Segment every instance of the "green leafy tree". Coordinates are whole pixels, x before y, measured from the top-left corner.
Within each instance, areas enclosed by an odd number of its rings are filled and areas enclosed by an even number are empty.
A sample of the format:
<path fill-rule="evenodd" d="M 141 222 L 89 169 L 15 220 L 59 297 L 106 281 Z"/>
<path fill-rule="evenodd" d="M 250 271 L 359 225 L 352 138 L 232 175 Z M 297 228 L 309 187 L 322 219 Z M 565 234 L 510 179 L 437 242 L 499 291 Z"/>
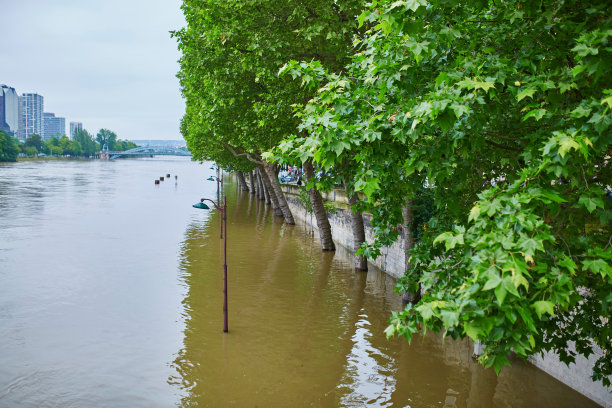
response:
<path fill-rule="evenodd" d="M 16 161 L 19 151 L 18 145 L 15 139 L 6 132 L 0 129 L 0 162 L 12 162 Z"/>
<path fill-rule="evenodd" d="M 35 147 L 31 146 L 28 146 L 24 148 L 24 153 L 28 156 L 33 157 L 31 156 L 35 156 L 39 153 L 38 151 Z"/>
<path fill-rule="evenodd" d="M 352 33 L 356 25 L 354 18 L 364 3 L 358 0 L 338 2 L 323 0 L 312 1 L 307 4 L 299 1 L 263 1 L 255 3 L 248 1 L 229 2 L 217 0 L 184 1 L 183 8 L 188 27 L 175 33 L 182 55 L 179 77 L 187 106 L 181 129 L 195 160 L 213 160 L 223 166 L 231 156 L 242 158 L 231 162 L 236 170 L 249 171 L 258 166 L 267 174 L 283 215 L 287 223 L 295 223 L 278 184 L 274 164 L 263 161 L 261 154 L 274 146 L 287 135 L 295 131 L 296 123 L 291 114 L 291 104 L 303 102 L 312 97 L 313 90 L 304 90 L 290 79 L 277 77 L 278 70 L 288 60 L 294 58 L 320 58 L 326 65 L 341 67 L 350 50 Z"/>
<path fill-rule="evenodd" d="M 300 129 L 306 131 L 280 142 L 278 154 L 291 154 L 329 169 L 351 159 L 354 189 L 366 195 L 365 207 L 372 212 L 377 241 L 363 250 L 375 256 L 378 247 L 397 239 L 396 226 L 402 222 L 402 210 L 424 185 L 431 194 L 436 214 L 411 254 L 412 268 L 400 286 L 402 290 L 424 289 L 421 300 L 394 314 L 386 333 L 411 338 L 424 327 L 454 338 L 470 337 L 486 346 L 481 362 L 500 371 L 511 351 L 523 357 L 545 350 L 553 350 L 568 364 L 578 353 L 589 356 L 597 346 L 604 351 L 594 367 L 593 378 L 609 385 L 612 372 L 612 329 L 610 325 L 612 298 L 612 251 L 609 225 L 612 213 L 605 189 L 612 184 L 610 165 L 612 90 L 611 21 L 606 1 L 591 1 L 587 8 L 580 1 L 488 2 L 410 0 L 375 2 L 357 18 L 368 32 L 355 40 L 356 53 L 343 70 L 330 70 L 318 62 L 290 62 L 281 72 L 319 90 L 314 99 L 302 106 Z"/>
<path fill-rule="evenodd" d="M 109 150 L 115 150 L 115 144 L 117 140 L 117 135 L 113 132 L 107 129 L 102 128 L 104 129 L 100 129 L 96 136 L 96 140 L 102 148 L 106 145 Z"/>
<path fill-rule="evenodd" d="M 60 156 L 64 154 L 63 148 L 61 145 L 60 139 L 54 136 L 44 142 L 43 148 L 43 152 L 49 155 L 56 156 Z"/>
<path fill-rule="evenodd" d="M 93 136 L 86 131 L 88 130 L 83 129 L 79 129 L 75 131 L 73 139 L 74 141 L 78 142 L 81 147 L 82 154 L 86 156 L 94 156 L 99 149 L 99 146 L 93 138 Z"/>
<path fill-rule="evenodd" d="M 43 148 L 43 141 L 40 135 L 36 134 L 32 134 L 26 138 L 25 142 L 25 146 L 28 147 L 34 147 L 37 151 L 38 152 L 42 152 Z"/>
<path fill-rule="evenodd" d="M 111 150 L 118 151 L 123 151 L 135 148 L 138 146 L 134 143 L 126 140 L 122 140 L 118 139 L 114 144 Z"/>

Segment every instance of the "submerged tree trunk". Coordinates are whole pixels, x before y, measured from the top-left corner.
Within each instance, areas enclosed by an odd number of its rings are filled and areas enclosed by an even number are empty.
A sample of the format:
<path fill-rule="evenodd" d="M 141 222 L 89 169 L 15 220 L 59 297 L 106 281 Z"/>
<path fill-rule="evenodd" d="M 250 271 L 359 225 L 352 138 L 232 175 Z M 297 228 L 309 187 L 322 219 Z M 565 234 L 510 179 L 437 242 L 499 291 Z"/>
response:
<path fill-rule="evenodd" d="M 259 168 L 261 174 L 265 189 L 266 195 L 266 202 L 271 203 L 276 216 L 283 216 L 283 213 L 279 205 L 277 197 L 272 187 L 272 182 L 267 174 L 266 170 L 264 165 L 260 165 Z"/>
<path fill-rule="evenodd" d="M 404 241 L 405 270 L 408 270 L 412 268 L 409 259 L 410 258 L 409 251 L 414 248 L 414 237 L 412 232 L 413 222 L 413 206 L 412 199 L 406 199 L 405 205 L 402 209 L 404 221 L 403 227 Z M 413 293 L 408 291 L 402 294 L 402 300 L 406 303 L 417 304 L 421 298 L 420 287 L 419 283 L 418 289 Z"/>
<path fill-rule="evenodd" d="M 265 200 L 264 190 L 263 187 L 263 182 L 259 171 L 257 168 L 256 174 L 257 194 L 258 199 L 263 200 Z"/>
<path fill-rule="evenodd" d="M 287 202 L 286 198 L 278 180 L 277 173 L 273 165 L 269 164 L 265 164 L 264 167 L 269 177 L 272 191 L 270 192 L 275 194 L 278 202 L 278 205 L 283 215 L 286 224 L 294 225 L 295 223 L 293 216 Z"/>
<path fill-rule="evenodd" d="M 271 203 L 268 186 L 267 185 L 267 176 L 264 171 L 260 170 L 259 173 L 261 181 L 262 190 L 263 198 L 265 202 L 265 203 L 270 205 Z"/>
<path fill-rule="evenodd" d="M 236 174 L 238 182 L 243 192 L 244 191 L 248 191 L 249 189 L 245 180 L 244 174 L 242 172 L 238 171 L 237 170 Z"/>
<path fill-rule="evenodd" d="M 350 194 L 347 188 L 346 190 L 349 200 L 349 204 L 351 211 L 352 226 L 354 242 L 354 251 L 357 251 L 365 241 L 365 232 L 363 220 L 363 215 L 355 208 L 358 201 L 358 196 L 356 192 Z M 367 258 L 362 255 L 355 255 L 355 270 L 367 271 Z"/>
<path fill-rule="evenodd" d="M 255 183 L 253 173 L 253 171 L 250 171 L 249 174 L 249 178 L 250 186 L 249 184 L 250 194 L 255 194 Z"/>
<path fill-rule="evenodd" d="M 333 241 L 330 225 L 320 192 L 314 187 L 308 190 L 311 201 L 313 212 L 316 218 L 319 231 L 322 248 L 325 251 L 335 251 L 335 245 Z M 307 182 L 314 181 L 314 172 L 311 159 L 309 160 L 303 165 L 304 172 Z"/>

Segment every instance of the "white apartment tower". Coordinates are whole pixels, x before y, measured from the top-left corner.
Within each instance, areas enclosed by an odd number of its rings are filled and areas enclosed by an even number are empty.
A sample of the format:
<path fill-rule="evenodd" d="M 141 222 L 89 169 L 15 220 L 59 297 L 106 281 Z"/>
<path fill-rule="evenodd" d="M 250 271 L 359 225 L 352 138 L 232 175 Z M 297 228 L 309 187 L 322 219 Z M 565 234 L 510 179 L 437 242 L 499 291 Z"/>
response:
<path fill-rule="evenodd" d="M 37 134 L 42 137 L 44 134 L 44 129 L 43 110 L 44 100 L 43 96 L 33 93 L 24 93 L 21 97 L 22 114 L 21 115 L 21 127 L 20 132 L 23 139 L 24 139 L 33 134 Z"/>

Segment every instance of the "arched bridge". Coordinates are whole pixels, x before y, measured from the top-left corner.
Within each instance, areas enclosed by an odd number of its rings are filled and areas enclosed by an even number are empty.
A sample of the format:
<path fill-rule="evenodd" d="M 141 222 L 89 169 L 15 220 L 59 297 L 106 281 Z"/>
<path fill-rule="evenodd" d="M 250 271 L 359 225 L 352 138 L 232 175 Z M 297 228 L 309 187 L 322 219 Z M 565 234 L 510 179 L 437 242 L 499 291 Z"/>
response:
<path fill-rule="evenodd" d="M 162 146 L 150 146 L 142 146 L 128 150 L 119 152 L 109 152 L 109 157 L 111 160 L 126 156 L 131 157 L 137 156 L 148 157 L 161 155 L 182 156 L 191 156 L 191 153 L 187 151 L 175 148 Z"/>

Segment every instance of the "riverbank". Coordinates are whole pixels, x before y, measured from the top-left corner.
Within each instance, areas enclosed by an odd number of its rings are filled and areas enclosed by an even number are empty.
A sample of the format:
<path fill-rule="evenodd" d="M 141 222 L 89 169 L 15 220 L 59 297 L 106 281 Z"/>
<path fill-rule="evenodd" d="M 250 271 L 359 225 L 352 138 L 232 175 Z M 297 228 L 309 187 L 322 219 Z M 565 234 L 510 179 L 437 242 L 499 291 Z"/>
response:
<path fill-rule="evenodd" d="M 548 374 L 601 405 L 607 408 L 612 408 L 612 389 L 604 387 L 600 382 L 594 382 L 590 379 L 595 361 L 602 355 L 592 355 L 588 359 L 580 355 L 576 356 L 576 363 L 568 366 L 561 362 L 555 353 L 544 353 L 531 356 L 529 362 Z M 336 204 L 336 212 L 328 214 L 334 242 L 352 252 L 353 240 L 350 210 L 347 205 L 348 201 L 343 190 L 336 189 L 331 192 L 323 193 L 324 199 Z M 403 239 L 400 239 L 390 247 L 384 247 L 381 251 L 381 255 L 375 260 L 369 260 L 374 266 L 396 279 L 402 276 L 406 269 L 403 243 Z M 282 188 L 286 195 L 288 203 L 295 218 L 318 234 L 318 229 L 315 219 L 306 211 L 299 198 L 299 192 L 302 187 L 283 183 Z M 371 242 L 373 237 L 369 214 L 364 214 L 364 224 L 367 241 Z"/>
<path fill-rule="evenodd" d="M 59 161 L 76 160 L 87 161 L 91 160 L 95 160 L 98 158 L 78 157 L 67 157 L 47 156 L 39 157 L 18 157 L 17 162 L 41 161 Z"/>

